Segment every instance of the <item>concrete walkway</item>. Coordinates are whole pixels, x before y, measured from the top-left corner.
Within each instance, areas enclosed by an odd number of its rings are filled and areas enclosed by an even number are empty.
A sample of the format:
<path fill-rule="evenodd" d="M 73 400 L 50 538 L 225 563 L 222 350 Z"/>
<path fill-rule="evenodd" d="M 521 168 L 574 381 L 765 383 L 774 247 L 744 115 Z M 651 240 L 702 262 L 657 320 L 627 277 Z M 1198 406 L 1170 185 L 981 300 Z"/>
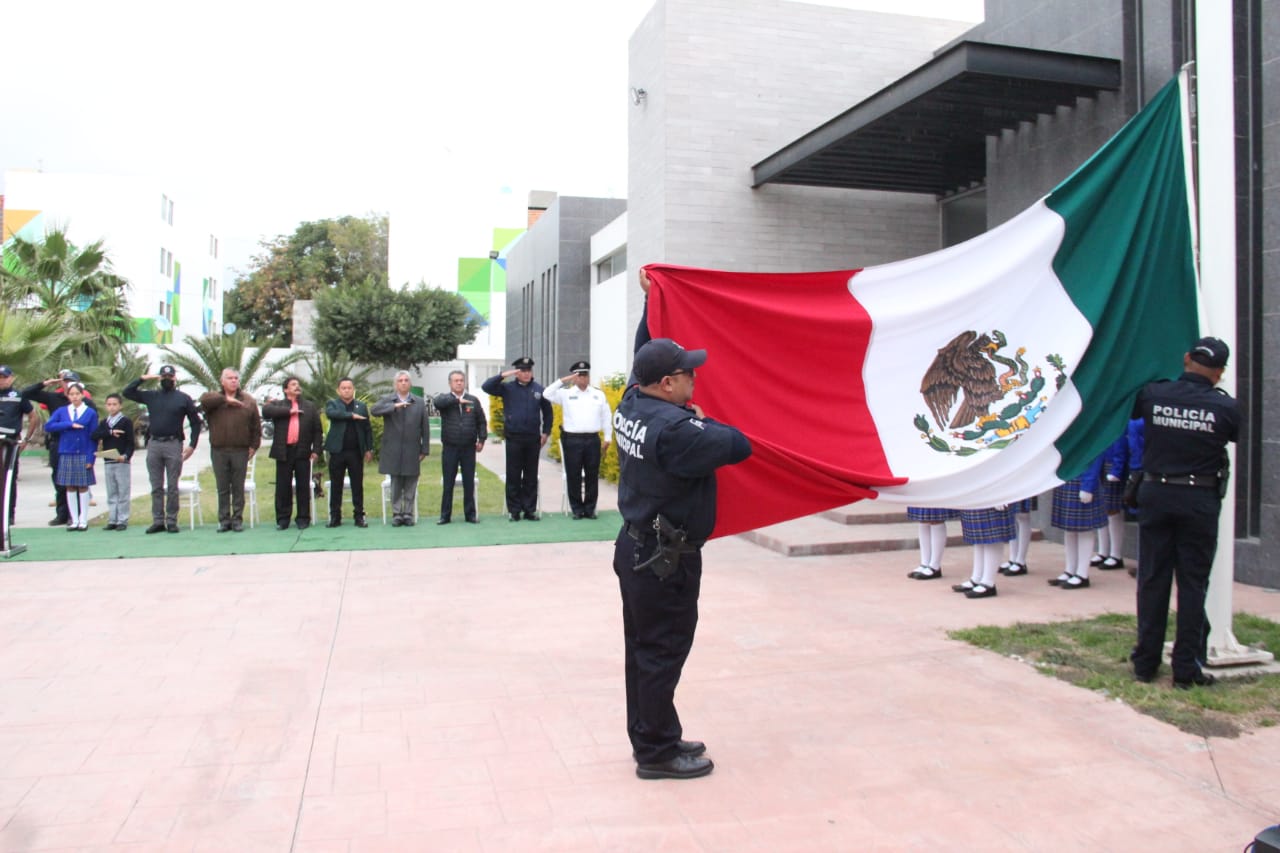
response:
<path fill-rule="evenodd" d="M 690 782 L 637 781 L 624 731 L 619 604 L 608 543 L 304 555 L 0 564 L 0 851 L 615 851 L 1086 850 L 1237 851 L 1280 816 L 1280 728 L 1228 740 L 1191 737 L 1107 698 L 1040 675 L 1029 666 L 946 639 L 948 629 L 1130 611 L 1134 587 L 1124 573 L 1102 573 L 1091 590 L 1065 594 L 1044 584 L 1062 559 L 1060 547 L 1036 543 L 1029 577 L 1002 580 L 998 599 L 964 600 L 943 585 L 963 576 L 969 550 L 949 551 L 944 584 L 907 581 L 914 555 L 899 552 L 788 558 L 736 538 L 708 546 L 699 634 L 677 698 L 688 736 L 707 740 L 716 773 Z M 1280 620 L 1280 594 L 1236 585 L 1236 608 Z"/>

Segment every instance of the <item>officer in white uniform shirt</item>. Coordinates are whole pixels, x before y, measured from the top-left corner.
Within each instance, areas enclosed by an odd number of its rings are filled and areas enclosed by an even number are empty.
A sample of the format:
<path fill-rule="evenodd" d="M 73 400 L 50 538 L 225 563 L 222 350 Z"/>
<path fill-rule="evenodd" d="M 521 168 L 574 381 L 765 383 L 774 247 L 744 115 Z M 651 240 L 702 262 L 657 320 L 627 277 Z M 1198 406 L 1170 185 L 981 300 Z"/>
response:
<path fill-rule="evenodd" d="M 590 364 L 579 360 L 571 366 L 569 374 L 561 378 L 558 384 L 544 390 L 544 398 L 562 407 L 561 444 L 569 498 L 573 519 L 596 519 L 599 467 L 602 454 L 612 442 L 611 410 L 603 392 L 590 384 Z"/>

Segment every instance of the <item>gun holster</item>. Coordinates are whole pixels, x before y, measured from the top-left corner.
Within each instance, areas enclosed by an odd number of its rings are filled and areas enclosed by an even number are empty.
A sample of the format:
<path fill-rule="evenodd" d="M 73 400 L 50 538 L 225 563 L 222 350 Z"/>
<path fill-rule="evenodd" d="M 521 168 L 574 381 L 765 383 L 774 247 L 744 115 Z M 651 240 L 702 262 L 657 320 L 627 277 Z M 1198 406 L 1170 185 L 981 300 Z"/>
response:
<path fill-rule="evenodd" d="M 1136 509 L 1138 505 L 1138 489 L 1143 479 L 1143 472 L 1139 471 L 1130 473 L 1125 483 L 1122 500 L 1125 506 L 1131 509 Z"/>
<path fill-rule="evenodd" d="M 655 540 L 655 549 L 651 556 L 634 566 L 634 572 L 650 569 L 659 580 L 664 580 L 672 575 L 678 570 L 681 556 L 686 553 L 693 553 L 698 549 L 687 542 L 687 531 L 674 525 L 663 515 L 657 513 L 651 525 L 652 535 Z M 628 524 L 629 533 L 640 543 L 642 539 L 636 534 L 640 531 Z"/>

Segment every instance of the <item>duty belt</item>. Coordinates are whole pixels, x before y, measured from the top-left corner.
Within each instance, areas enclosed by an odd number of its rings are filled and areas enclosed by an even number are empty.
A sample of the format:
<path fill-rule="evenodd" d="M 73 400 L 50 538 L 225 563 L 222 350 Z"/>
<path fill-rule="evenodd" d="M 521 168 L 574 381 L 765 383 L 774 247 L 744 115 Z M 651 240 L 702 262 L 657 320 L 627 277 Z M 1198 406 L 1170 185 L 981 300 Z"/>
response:
<path fill-rule="evenodd" d="M 1198 475 L 1194 474 L 1176 475 L 1168 475 L 1149 472 L 1145 472 L 1145 480 L 1162 484 L 1184 486 L 1210 488 L 1217 488 L 1219 483 L 1219 477 L 1215 474 Z"/>
<path fill-rule="evenodd" d="M 181 441 L 181 436 L 158 436 L 152 435 L 149 440 L 152 441 L 162 442 L 169 441 Z"/>

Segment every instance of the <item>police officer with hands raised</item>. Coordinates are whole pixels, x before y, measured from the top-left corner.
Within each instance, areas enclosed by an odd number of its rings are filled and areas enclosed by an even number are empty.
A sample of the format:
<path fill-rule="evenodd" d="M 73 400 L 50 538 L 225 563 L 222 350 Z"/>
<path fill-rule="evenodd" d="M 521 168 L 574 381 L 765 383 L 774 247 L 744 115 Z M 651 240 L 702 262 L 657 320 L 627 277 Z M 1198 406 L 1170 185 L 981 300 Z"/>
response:
<path fill-rule="evenodd" d="M 1145 443 L 1137 495 L 1140 540 L 1137 601 L 1138 638 L 1130 657 L 1136 680 L 1148 682 L 1155 678 L 1162 658 L 1172 581 L 1177 579 L 1177 624 L 1172 656 L 1173 686 L 1183 689 L 1214 684 L 1215 678 L 1201 669 L 1200 661 L 1206 629 L 1205 603 L 1211 566 L 1216 552 L 1219 514 L 1229 475 L 1226 444 L 1237 440 L 1240 418 L 1236 400 L 1216 386 L 1222 378 L 1230 352 L 1226 343 L 1214 337 L 1200 338 L 1184 356 L 1184 372 L 1177 380 L 1148 383 L 1139 393 L 1132 415 L 1145 420 Z"/>

